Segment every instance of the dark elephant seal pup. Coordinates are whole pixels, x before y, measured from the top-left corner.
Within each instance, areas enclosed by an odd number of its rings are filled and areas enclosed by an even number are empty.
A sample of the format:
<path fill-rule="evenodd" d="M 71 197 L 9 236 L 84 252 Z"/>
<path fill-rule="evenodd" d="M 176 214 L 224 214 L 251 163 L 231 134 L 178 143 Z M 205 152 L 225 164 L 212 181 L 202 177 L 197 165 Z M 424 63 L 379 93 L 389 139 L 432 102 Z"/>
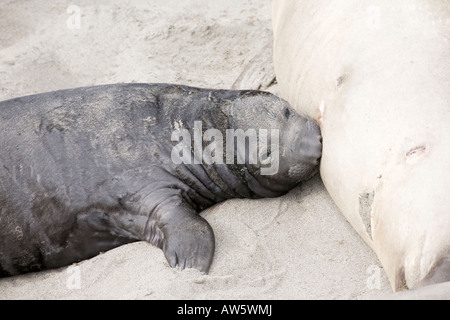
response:
<path fill-rule="evenodd" d="M 118 84 L 65 90 L 17 98 L 0 103 L 0 275 L 7 276 L 63 266 L 92 257 L 102 252 L 132 241 L 145 240 L 162 249 L 171 266 L 195 268 L 207 273 L 211 263 L 214 251 L 214 236 L 210 225 L 197 212 L 229 198 L 255 198 L 280 196 L 316 172 L 321 152 L 321 139 L 318 126 L 295 113 L 286 102 L 271 94 L 258 91 L 209 90 L 169 84 Z"/>

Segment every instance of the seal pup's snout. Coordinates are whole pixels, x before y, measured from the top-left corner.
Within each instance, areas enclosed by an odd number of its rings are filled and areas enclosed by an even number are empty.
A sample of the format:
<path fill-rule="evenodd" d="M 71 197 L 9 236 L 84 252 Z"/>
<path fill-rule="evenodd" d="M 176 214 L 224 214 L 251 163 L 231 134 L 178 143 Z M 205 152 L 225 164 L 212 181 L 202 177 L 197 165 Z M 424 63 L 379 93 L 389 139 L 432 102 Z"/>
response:
<path fill-rule="evenodd" d="M 317 123 L 311 120 L 307 120 L 300 134 L 300 145 L 299 149 L 301 161 L 313 165 L 318 165 L 322 154 L 322 138 L 319 126 L 318 127 Z"/>
<path fill-rule="evenodd" d="M 308 179 L 318 172 L 318 165 L 321 157 L 322 145 L 322 139 L 319 126 L 315 122 L 300 116 L 295 117 L 288 127 L 287 125 L 284 132 L 285 146 L 285 151 L 283 154 L 285 160 L 288 164 L 288 175 L 292 180 L 300 181 Z"/>

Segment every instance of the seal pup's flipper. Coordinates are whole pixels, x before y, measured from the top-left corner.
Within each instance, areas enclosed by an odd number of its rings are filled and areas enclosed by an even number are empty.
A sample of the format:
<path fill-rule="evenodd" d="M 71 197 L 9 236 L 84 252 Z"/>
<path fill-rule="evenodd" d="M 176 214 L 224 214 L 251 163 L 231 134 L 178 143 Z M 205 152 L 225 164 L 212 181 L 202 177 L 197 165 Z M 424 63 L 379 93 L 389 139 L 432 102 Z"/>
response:
<path fill-rule="evenodd" d="M 213 258 L 215 247 L 215 243 L 214 234 L 212 228 L 206 220 L 186 204 L 181 205 L 173 208 L 161 217 L 160 228 L 164 235 L 162 249 L 171 267 L 178 265 L 181 269 L 188 268 L 195 268 L 205 273 L 208 273 Z"/>
<path fill-rule="evenodd" d="M 150 184 L 138 191 L 121 199 L 120 203 L 124 211 L 113 217 L 117 230 L 123 230 L 123 236 L 131 235 L 139 240 L 146 241 L 162 249 L 171 267 L 194 268 L 206 273 L 208 272 L 213 258 L 215 245 L 214 234 L 212 228 L 206 220 L 200 216 L 196 210 L 187 202 L 185 193 L 175 186 L 158 188 Z"/>

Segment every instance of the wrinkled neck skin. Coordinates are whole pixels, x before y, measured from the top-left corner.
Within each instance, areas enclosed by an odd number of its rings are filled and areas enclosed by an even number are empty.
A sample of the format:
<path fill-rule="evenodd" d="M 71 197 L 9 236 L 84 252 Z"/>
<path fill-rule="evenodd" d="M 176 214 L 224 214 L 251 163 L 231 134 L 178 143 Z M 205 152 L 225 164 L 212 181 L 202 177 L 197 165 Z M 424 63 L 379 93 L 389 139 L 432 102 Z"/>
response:
<path fill-rule="evenodd" d="M 256 141 L 251 142 L 250 138 L 244 143 L 234 142 L 234 158 L 233 163 L 229 163 L 224 155 L 223 162 L 228 164 L 210 164 L 186 165 L 185 170 L 190 172 L 204 185 L 218 187 L 215 194 L 227 198 L 250 198 L 277 197 L 283 195 L 303 181 L 309 179 L 318 172 L 318 165 L 321 153 L 320 130 L 316 124 L 294 113 L 287 123 L 268 129 L 268 134 L 261 134 L 260 128 L 251 127 L 241 121 L 247 118 L 231 118 L 228 127 L 239 129 L 249 132 L 248 129 L 254 129 L 257 135 Z M 245 163 L 239 164 L 239 157 L 245 159 Z M 206 122 L 214 123 L 214 119 L 207 119 Z M 226 132 L 222 129 L 222 134 L 225 140 Z M 256 163 L 248 160 L 256 158 Z M 208 148 L 204 143 L 203 148 Z"/>
<path fill-rule="evenodd" d="M 191 196 L 197 209 L 202 210 L 218 202 L 233 198 L 256 198 L 281 196 L 294 187 L 299 182 L 280 179 L 280 175 L 261 175 L 259 159 L 257 164 L 249 164 L 249 139 L 244 145 L 235 140 L 232 163 L 226 157 L 227 129 L 241 129 L 245 131 L 250 128 L 243 126 L 237 126 L 235 119 L 242 116 L 231 117 L 225 112 L 216 113 L 220 107 L 213 103 L 191 106 L 190 119 L 183 118 L 183 128 L 188 129 L 191 134 L 191 149 L 190 160 L 188 164 L 182 163 L 177 165 L 171 162 L 170 167 L 171 174 L 185 184 L 195 190 L 196 194 Z M 194 163 L 194 147 L 196 143 L 194 131 L 195 122 L 201 121 L 203 134 L 209 129 L 218 129 L 221 133 L 223 144 L 223 156 L 220 163 L 207 164 L 204 159 L 199 163 Z M 233 106 L 233 99 L 225 103 L 226 98 L 215 101 L 221 104 L 222 109 Z M 204 156 L 205 149 L 211 144 L 211 140 L 203 141 L 201 151 Z M 238 153 L 245 159 L 245 163 L 238 163 Z M 170 122 L 175 123 L 180 123 L 176 116 L 172 116 Z M 270 136 L 267 144 L 271 145 Z M 258 128 L 252 127 L 258 133 Z M 212 95 L 212 99 L 217 98 Z M 166 150 L 170 154 L 171 150 Z M 178 113 L 174 110 L 173 114 Z"/>
<path fill-rule="evenodd" d="M 175 165 L 172 160 L 170 167 L 174 175 L 194 189 L 201 197 L 193 197 L 200 209 L 219 201 L 234 197 L 244 198 L 278 197 L 282 195 L 315 173 L 321 152 L 320 133 L 318 126 L 295 113 L 285 101 L 268 93 L 251 91 L 235 92 L 217 90 L 207 94 L 188 87 L 189 92 L 185 101 L 160 101 L 164 105 L 171 105 L 165 116 L 167 122 L 165 126 L 177 131 L 187 130 L 191 137 L 188 162 Z M 209 164 L 205 163 L 205 150 L 211 147 L 213 140 L 223 153 L 220 161 Z M 239 129 L 244 135 L 252 130 L 256 135 L 253 140 L 249 136 L 240 142 L 236 136 L 233 146 L 228 145 L 227 133 L 231 129 L 235 134 Z M 208 136 L 211 130 L 220 131 L 214 137 Z M 233 150 L 232 158 L 228 158 L 227 150 Z M 172 149 L 181 139 L 169 145 Z M 263 156 L 268 153 L 272 158 L 268 160 Z M 205 189 L 210 191 L 209 196 L 205 195 Z M 195 158 L 203 158 L 195 164 Z M 261 165 L 262 158 L 268 161 Z M 290 111 L 285 115 L 286 107 Z M 166 149 L 169 155 L 173 151 Z M 182 109 L 189 108 L 189 113 Z M 221 141 L 218 146 L 216 139 Z M 196 103 L 189 103 L 190 99 Z M 249 159 L 255 160 L 250 163 Z"/>

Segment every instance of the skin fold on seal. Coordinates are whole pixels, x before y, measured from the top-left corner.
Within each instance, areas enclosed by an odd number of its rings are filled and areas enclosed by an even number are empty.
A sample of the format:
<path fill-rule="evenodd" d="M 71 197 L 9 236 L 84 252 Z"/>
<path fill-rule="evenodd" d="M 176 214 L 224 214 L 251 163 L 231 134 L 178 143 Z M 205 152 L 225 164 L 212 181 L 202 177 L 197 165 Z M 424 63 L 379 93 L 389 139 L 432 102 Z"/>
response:
<path fill-rule="evenodd" d="M 209 90 L 169 84 L 117 84 L 65 90 L 17 98 L 0 103 L 0 276 L 8 276 L 63 266 L 95 256 L 99 253 L 133 241 L 146 241 L 162 249 L 171 267 L 195 268 L 208 273 L 214 253 L 214 235 L 211 226 L 197 213 L 219 202 L 232 198 L 255 198 L 280 196 L 317 172 L 317 165 L 321 156 L 321 138 L 319 128 L 315 123 L 300 116 L 283 100 L 269 93 L 258 91 Z M 173 149 L 181 143 L 172 139 L 173 132 L 192 132 L 200 120 L 202 133 L 212 129 L 223 133 L 225 149 L 227 129 L 241 129 L 247 133 L 250 128 L 259 133 L 258 142 L 262 141 L 261 132 L 279 130 L 278 144 L 273 144 L 269 135 L 267 146 L 277 146 L 277 172 L 265 175 L 261 174 L 274 150 L 266 147 L 264 161 L 250 162 L 249 143 L 234 145 L 235 158 L 244 154 L 245 161 L 206 163 L 173 161 Z M 185 145 L 192 147 L 188 159 L 193 159 L 197 143 L 193 133 L 191 141 L 185 141 Z M 208 143 L 203 142 L 201 151 L 208 147 Z"/>

